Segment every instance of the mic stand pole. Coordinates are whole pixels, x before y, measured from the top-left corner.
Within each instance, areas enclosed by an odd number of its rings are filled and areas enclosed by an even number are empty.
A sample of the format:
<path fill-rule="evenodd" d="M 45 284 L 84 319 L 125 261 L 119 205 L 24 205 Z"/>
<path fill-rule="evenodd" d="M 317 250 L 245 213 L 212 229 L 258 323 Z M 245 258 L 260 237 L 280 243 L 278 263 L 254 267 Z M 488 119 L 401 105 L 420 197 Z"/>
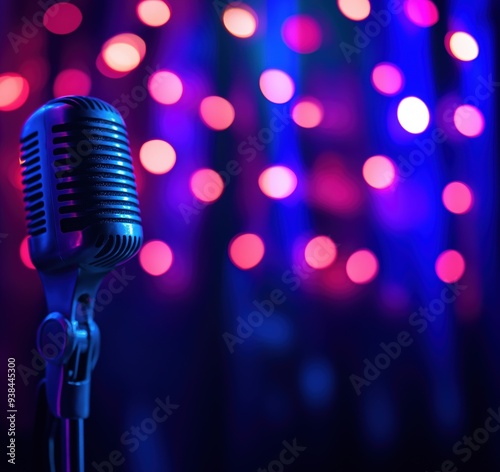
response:
<path fill-rule="evenodd" d="M 90 387 L 91 373 L 98 359 L 100 343 L 100 335 L 98 327 L 93 320 L 93 303 L 96 291 L 104 274 L 84 274 L 80 269 L 76 269 L 70 278 L 67 273 L 61 276 L 42 276 L 50 308 L 62 301 L 58 295 L 64 292 L 64 286 L 73 288 L 69 311 L 53 311 L 43 320 L 38 330 L 37 342 L 39 351 L 46 361 L 45 391 L 50 414 L 57 423 L 57 438 L 51 437 L 45 447 L 52 449 L 52 455 L 59 455 L 59 468 L 52 466 L 51 472 L 84 472 L 84 425 L 83 420 L 89 416 L 90 404 Z M 55 460 L 48 452 L 49 461 L 54 464 Z"/>

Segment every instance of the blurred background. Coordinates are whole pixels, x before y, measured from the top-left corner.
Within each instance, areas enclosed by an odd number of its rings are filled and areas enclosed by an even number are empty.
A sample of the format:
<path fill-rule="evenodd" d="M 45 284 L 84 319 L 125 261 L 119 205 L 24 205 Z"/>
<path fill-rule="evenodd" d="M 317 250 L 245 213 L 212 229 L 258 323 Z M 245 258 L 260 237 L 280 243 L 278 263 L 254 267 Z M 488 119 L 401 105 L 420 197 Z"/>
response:
<path fill-rule="evenodd" d="M 86 464 L 89 471 L 398 471 L 498 471 L 500 464 L 500 359 L 498 293 L 498 137 L 496 133 L 500 79 L 496 51 L 500 21 L 499 3 L 493 0 L 340 0 L 336 1 L 250 0 L 233 3 L 205 0 L 67 2 L 2 0 L 0 20 L 0 215 L 1 292 L 4 308 L 0 318 L 1 358 L 6 373 L 8 357 L 17 363 L 17 468 L 37 471 L 30 463 L 37 383 L 44 374 L 35 350 L 36 329 L 46 314 L 42 285 L 28 255 L 17 139 L 25 119 L 46 101 L 64 95 L 92 95 L 114 104 L 127 122 L 134 159 L 146 241 L 139 255 L 107 277 L 97 297 L 96 321 L 102 332 L 101 356 L 93 375 L 91 417 L 86 422 Z M 154 420 L 161 404 L 168 410 L 168 421 Z"/>

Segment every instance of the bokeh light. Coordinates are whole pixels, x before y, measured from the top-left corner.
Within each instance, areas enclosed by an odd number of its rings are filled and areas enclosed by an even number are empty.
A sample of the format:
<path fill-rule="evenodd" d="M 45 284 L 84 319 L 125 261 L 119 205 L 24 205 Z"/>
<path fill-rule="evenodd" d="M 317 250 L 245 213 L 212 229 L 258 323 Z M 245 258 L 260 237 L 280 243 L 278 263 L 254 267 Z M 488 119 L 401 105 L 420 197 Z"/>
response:
<path fill-rule="evenodd" d="M 287 197 L 293 193 L 297 185 L 297 178 L 294 172 L 286 166 L 273 166 L 263 171 L 259 177 L 258 182 L 260 188 L 263 193 L 269 197 L 276 199 L 282 199 Z"/>
<path fill-rule="evenodd" d="M 204 123 L 209 127 L 215 130 L 225 130 L 233 123 L 235 116 L 235 110 L 231 103 L 227 100 L 218 96 L 210 96 L 203 99 L 200 105 L 200 115 Z"/>
<path fill-rule="evenodd" d="M 338 0 L 338 6 L 341 12 L 348 18 L 355 21 L 361 21 L 365 19 L 369 16 L 371 10 L 371 6 L 369 0 Z"/>
<path fill-rule="evenodd" d="M 121 78 L 126 76 L 130 72 L 120 72 L 113 69 L 108 66 L 105 61 L 101 52 L 96 59 L 96 67 L 100 73 L 109 78 L 116 79 Z"/>
<path fill-rule="evenodd" d="M 164 274 L 171 268 L 173 261 L 173 253 L 169 246 L 165 242 L 158 240 L 153 240 L 144 244 L 139 254 L 139 262 L 144 271 L 149 274 L 155 276 L 159 276 Z"/>
<path fill-rule="evenodd" d="M 410 133 L 415 134 L 421 133 L 427 129 L 430 121 L 430 116 L 429 111 L 425 103 L 420 99 L 416 97 L 407 97 L 400 102 L 397 112 L 399 122 L 404 129 Z"/>
<path fill-rule="evenodd" d="M 79 8 L 74 4 L 65 2 L 61 2 L 49 7 L 46 11 L 43 18 L 43 24 L 47 30 L 55 34 L 63 35 L 68 34 L 76 30 L 82 22 L 82 14 Z"/>
<path fill-rule="evenodd" d="M 144 57 L 146 52 L 146 44 L 139 36 L 129 33 L 122 33 L 111 38 L 105 42 L 102 48 L 102 57 L 107 66 L 116 71 L 121 72 L 129 72 L 135 69 L 140 63 Z"/>
<path fill-rule="evenodd" d="M 26 101 L 29 95 L 30 88 L 27 80 L 18 74 L 14 73 L 8 73 L 0 75 L 0 111 L 11 111 L 20 108 Z"/>
<path fill-rule="evenodd" d="M 454 123 L 458 131 L 465 136 L 470 137 L 476 137 L 482 134 L 485 126 L 485 120 L 483 115 L 479 109 L 471 105 L 462 105 L 457 108 L 454 114 Z"/>
<path fill-rule="evenodd" d="M 155 139 L 146 142 L 141 146 L 139 154 L 141 163 L 146 170 L 154 174 L 163 174 L 169 172 L 175 164 L 176 160 L 176 153 L 173 147 L 167 142 L 159 139 Z"/>
<path fill-rule="evenodd" d="M 170 18 L 171 14 L 169 6 L 165 2 L 161 0 L 145 0 L 140 2 L 137 6 L 137 14 L 140 20 L 145 24 L 149 26 L 156 27 L 162 26 L 167 23 Z"/>
<path fill-rule="evenodd" d="M 435 268 L 437 276 L 445 283 L 453 283 L 459 280 L 463 275 L 465 271 L 465 262 L 463 257 L 457 250 L 446 250 L 440 254 L 436 261 Z"/>
<path fill-rule="evenodd" d="M 371 78 L 373 86 L 382 94 L 390 96 L 397 94 L 402 90 L 404 81 L 403 75 L 400 69 L 393 64 L 387 63 L 380 63 L 373 69 Z"/>
<path fill-rule="evenodd" d="M 195 197 L 201 201 L 208 203 L 214 202 L 221 196 L 224 189 L 224 183 L 220 175 L 212 169 L 205 168 L 197 170 L 191 177 L 190 184 L 191 190 Z"/>
<path fill-rule="evenodd" d="M 150 78 L 148 84 L 148 89 L 153 99 L 162 104 L 170 105 L 179 101 L 183 93 L 183 86 L 179 77 L 171 71 L 162 70 L 154 73 Z"/>
<path fill-rule="evenodd" d="M 292 118 L 296 124 L 304 128 L 313 128 L 319 125 L 323 119 L 324 113 L 323 107 L 319 101 L 311 98 L 305 98 L 307 99 L 302 99 L 296 103 L 292 110 Z"/>
<path fill-rule="evenodd" d="M 379 266 L 376 256 L 370 251 L 366 249 L 362 249 L 352 254 L 348 259 L 346 265 L 346 271 L 348 276 L 351 281 L 357 284 L 366 284 L 373 280 L 377 275 Z"/>
<path fill-rule="evenodd" d="M 229 245 L 229 256 L 231 260 L 238 268 L 246 270 L 257 266 L 264 256 L 265 248 L 264 244 L 260 237 L 255 234 L 249 233 L 239 235 L 232 239 Z"/>
<path fill-rule="evenodd" d="M 259 82 L 260 88 L 264 96 L 270 101 L 274 103 L 280 104 L 288 102 L 292 97 L 295 91 L 295 85 L 291 77 L 286 73 L 277 69 L 268 69 L 261 74 Z"/>
<path fill-rule="evenodd" d="M 35 269 L 35 267 L 32 262 L 31 259 L 29 251 L 29 236 L 26 236 L 22 241 L 20 247 L 19 252 L 20 250 L 20 256 L 21 260 L 26 267 L 30 269 Z"/>
<path fill-rule="evenodd" d="M 378 189 L 384 189 L 392 185 L 394 181 L 396 172 L 395 171 L 395 167 L 392 161 L 384 156 L 379 155 L 368 158 L 364 163 L 362 171 L 365 181 L 372 187 Z"/>
<path fill-rule="evenodd" d="M 107 65 L 113 69 L 122 72 L 130 71 L 136 68 L 140 62 L 140 57 L 139 53 L 132 45 L 123 43 L 113 43 L 105 48 L 103 52 L 103 57 Z"/>
<path fill-rule="evenodd" d="M 473 204 L 473 194 L 471 189 L 467 185 L 462 182 L 455 181 L 448 184 L 444 189 L 442 195 L 443 205 L 451 212 L 457 214 L 463 214 L 468 212 L 471 208 Z"/>
<path fill-rule="evenodd" d="M 422 27 L 430 27 L 437 23 L 439 19 L 439 11 L 435 4 L 429 0 L 407 0 L 404 4 L 404 10 L 407 17 L 416 25 Z"/>
<path fill-rule="evenodd" d="M 335 243 L 327 236 L 317 236 L 308 242 L 305 249 L 305 259 L 307 264 L 314 269 L 323 269 L 329 267 L 335 261 L 337 254 L 337 249 Z"/>
<path fill-rule="evenodd" d="M 91 89 L 91 79 L 89 75 L 83 71 L 76 69 L 67 69 L 60 72 L 55 79 L 53 87 L 53 93 L 55 98 L 67 95 L 88 95 Z"/>
<path fill-rule="evenodd" d="M 477 58 L 479 54 L 479 48 L 475 39 L 469 34 L 465 32 L 455 32 L 455 33 L 447 35 L 445 40 L 447 48 L 451 55 L 460 60 L 466 62 L 471 61 Z"/>
<path fill-rule="evenodd" d="M 282 37 L 286 45 L 291 49 L 299 53 L 306 54 L 314 52 L 321 46 L 322 38 L 322 34 L 320 26 L 313 17 L 306 15 L 294 15 L 285 20 L 281 32 Z"/>
<path fill-rule="evenodd" d="M 247 5 L 237 2 L 239 3 L 230 4 L 224 11 L 222 19 L 223 19 L 223 23 L 227 30 L 233 35 L 240 38 L 250 38 L 256 31 L 258 22 L 256 12 Z"/>

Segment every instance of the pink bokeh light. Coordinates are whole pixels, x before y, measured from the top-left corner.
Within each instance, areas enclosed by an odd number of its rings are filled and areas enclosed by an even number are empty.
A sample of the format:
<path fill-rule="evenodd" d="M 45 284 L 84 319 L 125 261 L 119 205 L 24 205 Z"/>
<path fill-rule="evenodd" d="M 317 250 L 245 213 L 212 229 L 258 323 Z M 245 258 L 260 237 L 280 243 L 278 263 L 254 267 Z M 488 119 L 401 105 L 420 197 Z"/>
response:
<path fill-rule="evenodd" d="M 407 0 L 404 5 L 404 10 L 407 17 L 416 25 L 422 27 L 430 27 L 437 23 L 439 19 L 439 12 L 435 4 L 429 0 Z"/>
<path fill-rule="evenodd" d="M 60 72 L 55 79 L 53 89 L 54 97 L 59 97 L 67 95 L 89 95 L 91 88 L 91 79 L 89 75 L 83 71 L 78 69 L 67 69 Z"/>
<path fill-rule="evenodd" d="M 477 137 L 481 135 L 485 126 L 485 120 L 483 115 L 479 109 L 471 105 L 462 105 L 457 108 L 453 118 L 455 126 L 461 134 L 467 137 Z"/>
<path fill-rule="evenodd" d="M 148 83 L 148 89 L 153 99 L 162 104 L 169 105 L 177 103 L 180 99 L 183 93 L 183 85 L 180 79 L 177 75 L 169 71 L 164 70 L 153 73 L 151 76 Z"/>
<path fill-rule="evenodd" d="M 32 262 L 31 259 L 29 251 L 29 236 L 26 236 L 22 241 L 20 247 L 20 256 L 21 260 L 26 267 L 33 270 L 35 269 L 35 267 Z"/>
<path fill-rule="evenodd" d="M 263 241 L 257 234 L 247 233 L 236 236 L 229 244 L 229 255 L 232 262 L 240 269 L 247 270 L 252 268 L 258 265 L 264 256 L 265 248 Z"/>
<path fill-rule="evenodd" d="M 404 82 L 403 74 L 399 68 L 393 64 L 387 63 L 380 63 L 373 69 L 371 78 L 373 86 L 382 94 L 390 96 L 397 94 L 402 90 Z"/>
<path fill-rule="evenodd" d="M 282 199 L 287 197 L 293 193 L 297 185 L 297 178 L 294 172 L 286 166 L 273 166 L 263 171 L 258 180 L 259 186 L 262 192 L 268 197 L 276 199 Z"/>
<path fill-rule="evenodd" d="M 210 96 L 203 99 L 200 105 L 200 115 L 204 123 L 211 128 L 218 131 L 227 129 L 233 122 L 235 118 L 235 110 L 231 103 L 227 100 L 218 96 Z"/>
<path fill-rule="evenodd" d="M 332 265 L 336 258 L 337 254 L 337 249 L 335 243 L 327 236 L 317 236 L 308 242 L 305 249 L 304 256 L 307 264 L 314 269 L 323 269 Z"/>
<path fill-rule="evenodd" d="M 195 197 L 201 201 L 208 203 L 211 203 L 215 201 L 221 196 L 224 189 L 224 183 L 220 175 L 212 169 L 204 168 L 197 171 L 191 176 L 190 185 L 191 190 Z"/>
<path fill-rule="evenodd" d="M 171 13 L 168 5 L 162 0 L 145 0 L 140 2 L 137 6 L 136 11 L 139 18 L 143 23 L 149 26 L 154 27 L 158 27 L 163 25 L 167 23 L 170 18 Z"/>
<path fill-rule="evenodd" d="M 297 125 L 304 128 L 313 128 L 318 126 L 323 119 L 324 111 L 322 104 L 317 100 L 313 98 L 305 98 L 298 101 L 292 109 L 292 118 Z"/>
<path fill-rule="evenodd" d="M 442 198 L 444 206 L 451 212 L 457 214 L 463 214 L 468 212 L 471 208 L 473 204 L 473 195 L 471 190 L 465 183 L 456 181 L 457 182 L 452 182 L 445 187 L 443 191 Z"/>
<path fill-rule="evenodd" d="M 365 284 L 371 282 L 377 275 L 379 267 L 377 258 L 372 252 L 366 249 L 362 249 L 352 254 L 347 261 L 346 266 L 346 271 L 348 276 L 351 281 L 357 284 Z"/>
<path fill-rule="evenodd" d="M 372 156 L 364 163 L 362 171 L 365 181 L 372 187 L 378 189 L 384 189 L 391 186 L 394 182 L 396 173 L 394 164 L 390 159 L 384 156 Z"/>
<path fill-rule="evenodd" d="M 157 240 L 146 242 L 139 253 L 139 262 L 144 271 L 153 276 L 159 276 L 164 274 L 171 268 L 174 259 L 172 251 L 168 245 L 165 242 Z"/>
<path fill-rule="evenodd" d="M 465 262 L 463 257 L 457 250 L 447 250 L 440 254 L 436 261 L 435 268 L 437 276 L 445 283 L 453 283 L 458 281 L 463 275 L 465 271 Z"/>
<path fill-rule="evenodd" d="M 285 20 L 281 31 L 282 37 L 285 43 L 289 48 L 298 53 L 307 54 L 314 52 L 321 46 L 322 38 L 322 34 L 321 29 L 318 23 L 313 17 L 306 15 L 294 15 Z"/>
<path fill-rule="evenodd" d="M 292 97 L 295 91 L 295 85 L 291 77 L 286 72 L 276 69 L 268 69 L 262 73 L 259 82 L 260 89 L 265 97 L 270 101 L 274 103 L 280 104 L 288 102 Z"/>

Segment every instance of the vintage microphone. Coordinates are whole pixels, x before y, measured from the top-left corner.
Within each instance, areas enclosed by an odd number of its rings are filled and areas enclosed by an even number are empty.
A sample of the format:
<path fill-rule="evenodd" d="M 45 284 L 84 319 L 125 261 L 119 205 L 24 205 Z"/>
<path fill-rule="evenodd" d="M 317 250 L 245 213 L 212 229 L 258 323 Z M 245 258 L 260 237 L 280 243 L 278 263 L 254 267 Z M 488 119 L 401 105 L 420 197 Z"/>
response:
<path fill-rule="evenodd" d="M 127 133 L 124 122 L 117 110 L 105 102 L 95 98 L 75 96 L 68 96 L 52 100 L 33 113 L 24 125 L 20 140 L 24 198 L 27 214 L 30 255 L 44 286 L 49 314 L 40 325 L 37 339 L 38 349 L 47 362 L 45 379 L 40 391 L 42 405 L 45 399 L 56 425 L 47 425 L 48 429 L 54 431 L 43 445 L 42 461 L 50 461 L 52 465 L 37 464 L 37 470 L 80 472 L 84 471 L 83 420 L 89 416 L 91 372 L 98 358 L 100 341 L 99 330 L 93 319 L 93 307 L 99 285 L 108 272 L 137 253 L 142 243 L 143 235 L 134 174 Z M 60 456 L 59 466 L 54 465 L 56 455 Z"/>

